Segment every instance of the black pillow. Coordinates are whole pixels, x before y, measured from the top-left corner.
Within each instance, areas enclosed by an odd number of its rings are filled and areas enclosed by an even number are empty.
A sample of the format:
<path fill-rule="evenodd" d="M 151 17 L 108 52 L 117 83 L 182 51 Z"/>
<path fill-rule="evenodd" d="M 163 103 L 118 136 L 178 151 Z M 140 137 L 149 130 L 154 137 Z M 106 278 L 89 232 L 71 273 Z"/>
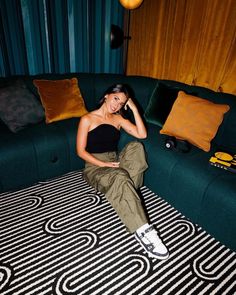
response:
<path fill-rule="evenodd" d="M 8 127 L 12 132 L 17 132 L 25 127 L 30 124 L 34 124 L 40 122 L 45 118 L 45 114 L 44 110 L 42 106 L 35 96 L 23 85 L 19 86 L 20 85 L 13 85 L 7 87 L 1 88 L 0 97 L 0 118 Z"/>

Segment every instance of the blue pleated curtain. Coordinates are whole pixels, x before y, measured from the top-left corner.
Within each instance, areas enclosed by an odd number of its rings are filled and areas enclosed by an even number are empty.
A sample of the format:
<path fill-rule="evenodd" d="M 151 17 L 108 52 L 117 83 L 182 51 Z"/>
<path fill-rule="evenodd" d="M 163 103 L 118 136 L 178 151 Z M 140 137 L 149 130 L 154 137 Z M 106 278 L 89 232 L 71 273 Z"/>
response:
<path fill-rule="evenodd" d="M 122 73 L 123 69 L 122 62 L 123 48 L 115 49 L 110 49 L 110 33 L 111 23 L 123 27 L 123 16 L 124 10 L 118 0 L 0 0 L 0 42 L 1 46 L 0 57 L 0 75 L 5 76 L 26 74 L 55 73 L 83 72 L 106 73 Z"/>

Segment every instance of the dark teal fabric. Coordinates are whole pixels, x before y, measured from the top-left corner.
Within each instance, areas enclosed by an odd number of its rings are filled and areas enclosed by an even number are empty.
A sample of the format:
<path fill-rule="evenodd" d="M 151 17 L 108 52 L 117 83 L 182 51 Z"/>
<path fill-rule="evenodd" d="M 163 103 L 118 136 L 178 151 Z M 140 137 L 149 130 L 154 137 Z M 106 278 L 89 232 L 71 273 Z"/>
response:
<path fill-rule="evenodd" d="M 123 47 L 113 50 L 110 45 L 110 33 L 112 24 L 117 25 L 122 28 L 123 24 L 124 9 L 117 0 L 101 1 L 72 0 L 44 1 L 32 1 L 0 0 L 1 16 L 0 28 L 1 36 L 0 76 L 7 76 L 20 74 L 31 75 L 42 73 L 91 72 L 98 73 L 102 72 L 113 73 L 123 73 Z"/>
<path fill-rule="evenodd" d="M 198 222 L 204 225 L 205 230 L 207 231 L 218 240 L 222 240 L 223 239 L 224 243 L 236 251 L 236 185 L 236 175 L 224 170 L 220 170 L 219 174 L 210 182 L 204 194 L 199 212 Z"/>
<path fill-rule="evenodd" d="M 182 213 L 188 217 L 190 217 L 188 212 L 191 212 L 191 217 L 195 222 L 199 222 L 199 216 L 202 200 L 207 189 L 209 184 L 221 173 L 220 169 L 215 169 L 209 165 L 209 160 L 211 153 L 202 152 L 198 149 L 193 147 L 191 152 L 187 154 L 180 159 L 178 161 L 172 169 L 169 179 L 169 196 L 173 201 L 174 204 L 177 209 L 183 208 Z"/>
<path fill-rule="evenodd" d="M 0 154 L 0 192 L 8 191 L 13 190 L 31 185 L 39 180 L 37 165 L 37 156 L 36 158 L 34 147 L 31 143 L 29 138 L 21 135 L 21 131 L 16 134 L 11 133 L 8 129 L 0 128 L 1 135 Z"/>
<path fill-rule="evenodd" d="M 155 191 L 157 191 L 160 196 L 164 196 L 168 198 L 169 192 L 169 185 L 164 185 L 165 183 L 169 183 L 169 179 L 172 169 L 178 160 L 180 158 L 185 156 L 180 153 L 175 153 L 167 151 L 165 147 L 165 136 L 160 135 L 159 131 L 160 129 L 156 126 L 148 123 L 148 137 L 144 140 L 145 148 L 147 153 L 147 157 L 149 168 L 145 174 L 145 184 L 149 187 Z"/>
<path fill-rule="evenodd" d="M 163 84 L 159 82 L 157 82 L 156 86 L 150 98 L 149 103 L 145 111 L 144 115 L 147 122 L 152 123 L 158 126 L 162 127 L 164 124 L 170 112 L 174 102 L 177 97 L 179 89 L 177 88 L 173 88 L 167 87 Z"/>
<path fill-rule="evenodd" d="M 215 138 L 213 139 L 213 143 L 217 145 L 220 148 L 226 151 L 230 151 L 234 153 L 236 153 L 236 97 L 233 95 L 222 93 L 215 93 L 213 101 L 217 103 L 224 103 L 229 105 L 230 106 L 230 110 L 224 115 L 224 119 L 222 123 L 219 128 Z"/>
<path fill-rule="evenodd" d="M 37 165 L 39 180 L 42 180 L 61 175 L 69 171 L 70 162 L 69 155 L 69 148 L 66 142 L 64 135 L 61 131 L 56 124 L 50 124 L 46 125 L 45 123 L 34 126 L 34 129 L 28 128 L 24 134 L 30 141 L 34 149 L 35 153 L 35 157 L 37 161 Z"/>
<path fill-rule="evenodd" d="M 76 147 L 76 138 L 78 127 L 79 122 L 79 118 L 71 118 L 73 119 L 69 119 L 61 121 L 55 122 L 55 124 L 60 131 L 61 134 L 63 134 L 64 141 L 67 147 L 68 155 L 69 159 L 68 166 L 69 171 L 77 170 L 83 168 L 84 166 L 84 162 L 81 158 L 77 156 Z"/>

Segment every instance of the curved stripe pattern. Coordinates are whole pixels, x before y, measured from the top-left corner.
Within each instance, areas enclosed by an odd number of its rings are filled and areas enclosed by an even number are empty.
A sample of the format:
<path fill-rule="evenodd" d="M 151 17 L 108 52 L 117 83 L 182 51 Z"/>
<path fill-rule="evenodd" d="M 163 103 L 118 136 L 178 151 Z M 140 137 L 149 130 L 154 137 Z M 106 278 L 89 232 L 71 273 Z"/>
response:
<path fill-rule="evenodd" d="M 156 195 L 145 186 L 141 188 L 141 193 L 152 223 L 157 227 L 170 252 L 170 258 L 166 261 L 160 261 L 149 258 L 139 245 L 131 234 L 127 233 L 124 226 L 103 194 L 96 191 L 85 182 L 80 171 L 75 171 L 57 178 L 42 182 L 28 188 L 11 193 L 0 194 L 0 239 L 1 243 L 0 256 L 0 295 L 44 295 L 63 295 L 67 294 L 102 295 L 121 295 L 172 294 L 231 295 L 236 294 L 236 253 L 230 250 L 215 240 L 197 225 L 193 224 L 173 208 L 160 197 Z"/>

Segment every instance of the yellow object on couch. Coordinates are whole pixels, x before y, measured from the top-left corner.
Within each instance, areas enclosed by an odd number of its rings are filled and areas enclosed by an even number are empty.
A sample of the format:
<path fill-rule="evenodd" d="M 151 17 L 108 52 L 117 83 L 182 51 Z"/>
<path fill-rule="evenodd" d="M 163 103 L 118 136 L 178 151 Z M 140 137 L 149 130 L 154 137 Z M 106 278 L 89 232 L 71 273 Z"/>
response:
<path fill-rule="evenodd" d="M 45 108 L 46 123 L 50 123 L 52 122 L 70 118 L 75 117 L 80 117 L 88 112 L 85 106 L 84 101 L 79 88 L 77 78 L 70 78 L 72 79 L 54 80 L 34 80 L 33 83 L 37 87 L 44 110 Z"/>

